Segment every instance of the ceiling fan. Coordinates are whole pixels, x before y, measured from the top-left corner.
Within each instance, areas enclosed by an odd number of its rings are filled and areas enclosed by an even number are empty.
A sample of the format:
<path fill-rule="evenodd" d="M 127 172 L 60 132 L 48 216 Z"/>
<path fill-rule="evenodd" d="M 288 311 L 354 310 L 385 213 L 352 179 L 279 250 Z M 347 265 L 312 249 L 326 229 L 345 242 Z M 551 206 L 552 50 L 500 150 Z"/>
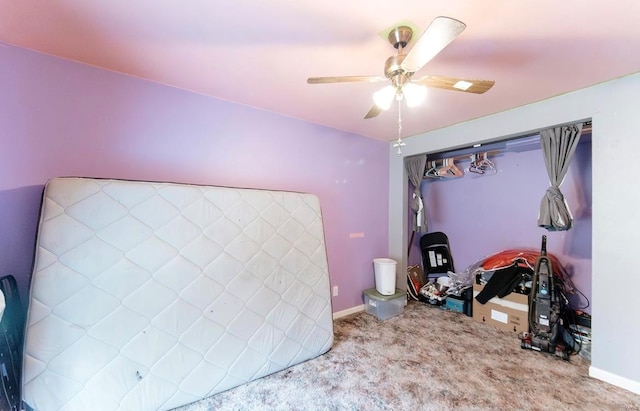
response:
<path fill-rule="evenodd" d="M 394 100 L 399 101 L 404 100 L 408 106 L 414 106 L 420 103 L 426 96 L 426 87 L 433 87 L 450 90 L 479 94 L 486 92 L 494 85 L 494 81 L 488 80 L 480 80 L 428 75 L 414 80 L 412 76 L 456 38 L 467 26 L 462 22 L 449 17 L 440 16 L 435 18 L 406 55 L 402 53 L 413 36 L 413 31 L 411 27 L 404 25 L 394 28 L 388 35 L 388 40 L 399 52 L 386 60 L 384 71 L 385 77 L 379 76 L 348 76 L 326 77 L 309 77 L 306 83 L 313 84 L 351 82 L 380 82 L 391 80 L 391 84 L 373 94 L 374 104 L 364 118 L 368 119 L 377 116 L 383 110 L 388 109 Z"/>

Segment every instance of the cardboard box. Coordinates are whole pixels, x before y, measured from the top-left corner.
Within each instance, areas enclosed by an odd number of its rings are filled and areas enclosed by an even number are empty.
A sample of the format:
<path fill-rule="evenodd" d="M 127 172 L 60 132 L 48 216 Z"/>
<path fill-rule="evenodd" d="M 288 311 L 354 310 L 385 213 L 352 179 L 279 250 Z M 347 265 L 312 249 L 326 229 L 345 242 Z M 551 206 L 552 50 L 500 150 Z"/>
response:
<path fill-rule="evenodd" d="M 477 321 L 491 325 L 501 329 L 505 331 L 517 333 L 524 332 L 529 330 L 528 321 L 528 295 L 516 293 L 512 293 L 502 298 L 495 297 L 491 299 L 485 304 L 480 304 L 475 298 L 483 288 L 483 285 L 473 284 L 473 313 L 472 318 Z"/>

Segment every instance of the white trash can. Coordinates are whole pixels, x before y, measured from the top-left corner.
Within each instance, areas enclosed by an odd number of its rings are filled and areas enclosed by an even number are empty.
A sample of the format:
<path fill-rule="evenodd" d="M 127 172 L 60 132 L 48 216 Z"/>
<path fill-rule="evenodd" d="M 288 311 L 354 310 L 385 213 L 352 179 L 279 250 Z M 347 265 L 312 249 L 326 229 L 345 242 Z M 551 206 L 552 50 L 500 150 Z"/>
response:
<path fill-rule="evenodd" d="M 395 260 L 387 258 L 377 258 L 373 260 L 375 277 L 375 283 L 376 291 L 382 295 L 393 295 L 396 291 L 396 269 L 397 263 Z"/>

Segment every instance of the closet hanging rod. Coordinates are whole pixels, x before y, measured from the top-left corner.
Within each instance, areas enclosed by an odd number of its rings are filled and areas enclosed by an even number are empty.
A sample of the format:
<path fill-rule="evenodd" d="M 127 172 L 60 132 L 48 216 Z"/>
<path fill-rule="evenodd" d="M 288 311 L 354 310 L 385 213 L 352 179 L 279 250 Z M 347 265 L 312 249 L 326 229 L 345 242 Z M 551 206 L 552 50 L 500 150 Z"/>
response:
<path fill-rule="evenodd" d="M 465 161 L 471 161 L 472 156 L 475 154 L 480 154 L 485 153 L 489 157 L 494 157 L 502 153 L 502 150 L 488 150 L 486 151 L 480 150 L 475 152 L 466 154 L 462 154 L 450 156 L 444 156 L 435 158 L 431 158 L 427 155 L 427 163 L 431 161 L 440 161 L 448 159 L 452 159 L 454 162 Z"/>

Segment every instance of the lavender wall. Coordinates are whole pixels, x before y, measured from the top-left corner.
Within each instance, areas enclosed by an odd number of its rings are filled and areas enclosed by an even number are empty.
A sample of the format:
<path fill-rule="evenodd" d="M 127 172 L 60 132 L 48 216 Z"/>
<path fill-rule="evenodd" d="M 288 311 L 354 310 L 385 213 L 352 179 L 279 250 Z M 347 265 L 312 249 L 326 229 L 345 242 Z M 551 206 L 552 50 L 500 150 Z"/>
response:
<path fill-rule="evenodd" d="M 388 254 L 388 144 L 348 133 L 165 86 L 13 47 L 0 45 L 0 229 L 0 275 L 12 274 L 18 278 L 22 299 L 27 297 L 41 191 L 47 179 L 59 176 L 83 176 L 168 181 L 310 192 L 319 196 L 323 214 L 331 283 L 339 286 L 340 294 L 332 300 L 334 312 L 362 304 L 362 290 L 373 286 L 372 258 Z M 350 233 L 364 233 L 351 239 Z"/>
<path fill-rule="evenodd" d="M 467 172 L 463 178 L 444 180 L 424 180 L 422 186 L 422 191 L 425 198 L 430 231 L 443 231 L 448 235 L 457 273 L 464 271 L 467 267 L 486 256 L 505 249 L 522 248 L 540 249 L 542 234 L 548 237 L 547 250 L 559 258 L 569 273 L 576 288 L 591 299 L 591 242 L 592 238 L 591 209 L 591 144 L 589 136 L 585 136 L 577 149 L 561 189 L 574 215 L 574 228 L 566 232 L 550 232 L 536 226 L 540 202 L 549 184 L 541 149 L 518 152 L 507 152 L 492 159 L 500 172 L 494 175 L 477 175 Z M 585 306 L 586 300 L 578 294 L 571 301 L 578 306 Z M 457 163 L 459 168 L 468 168 L 469 161 Z M 412 254 L 419 255 L 419 248 L 415 241 Z M 589 307 L 584 311 L 591 312 Z"/>

